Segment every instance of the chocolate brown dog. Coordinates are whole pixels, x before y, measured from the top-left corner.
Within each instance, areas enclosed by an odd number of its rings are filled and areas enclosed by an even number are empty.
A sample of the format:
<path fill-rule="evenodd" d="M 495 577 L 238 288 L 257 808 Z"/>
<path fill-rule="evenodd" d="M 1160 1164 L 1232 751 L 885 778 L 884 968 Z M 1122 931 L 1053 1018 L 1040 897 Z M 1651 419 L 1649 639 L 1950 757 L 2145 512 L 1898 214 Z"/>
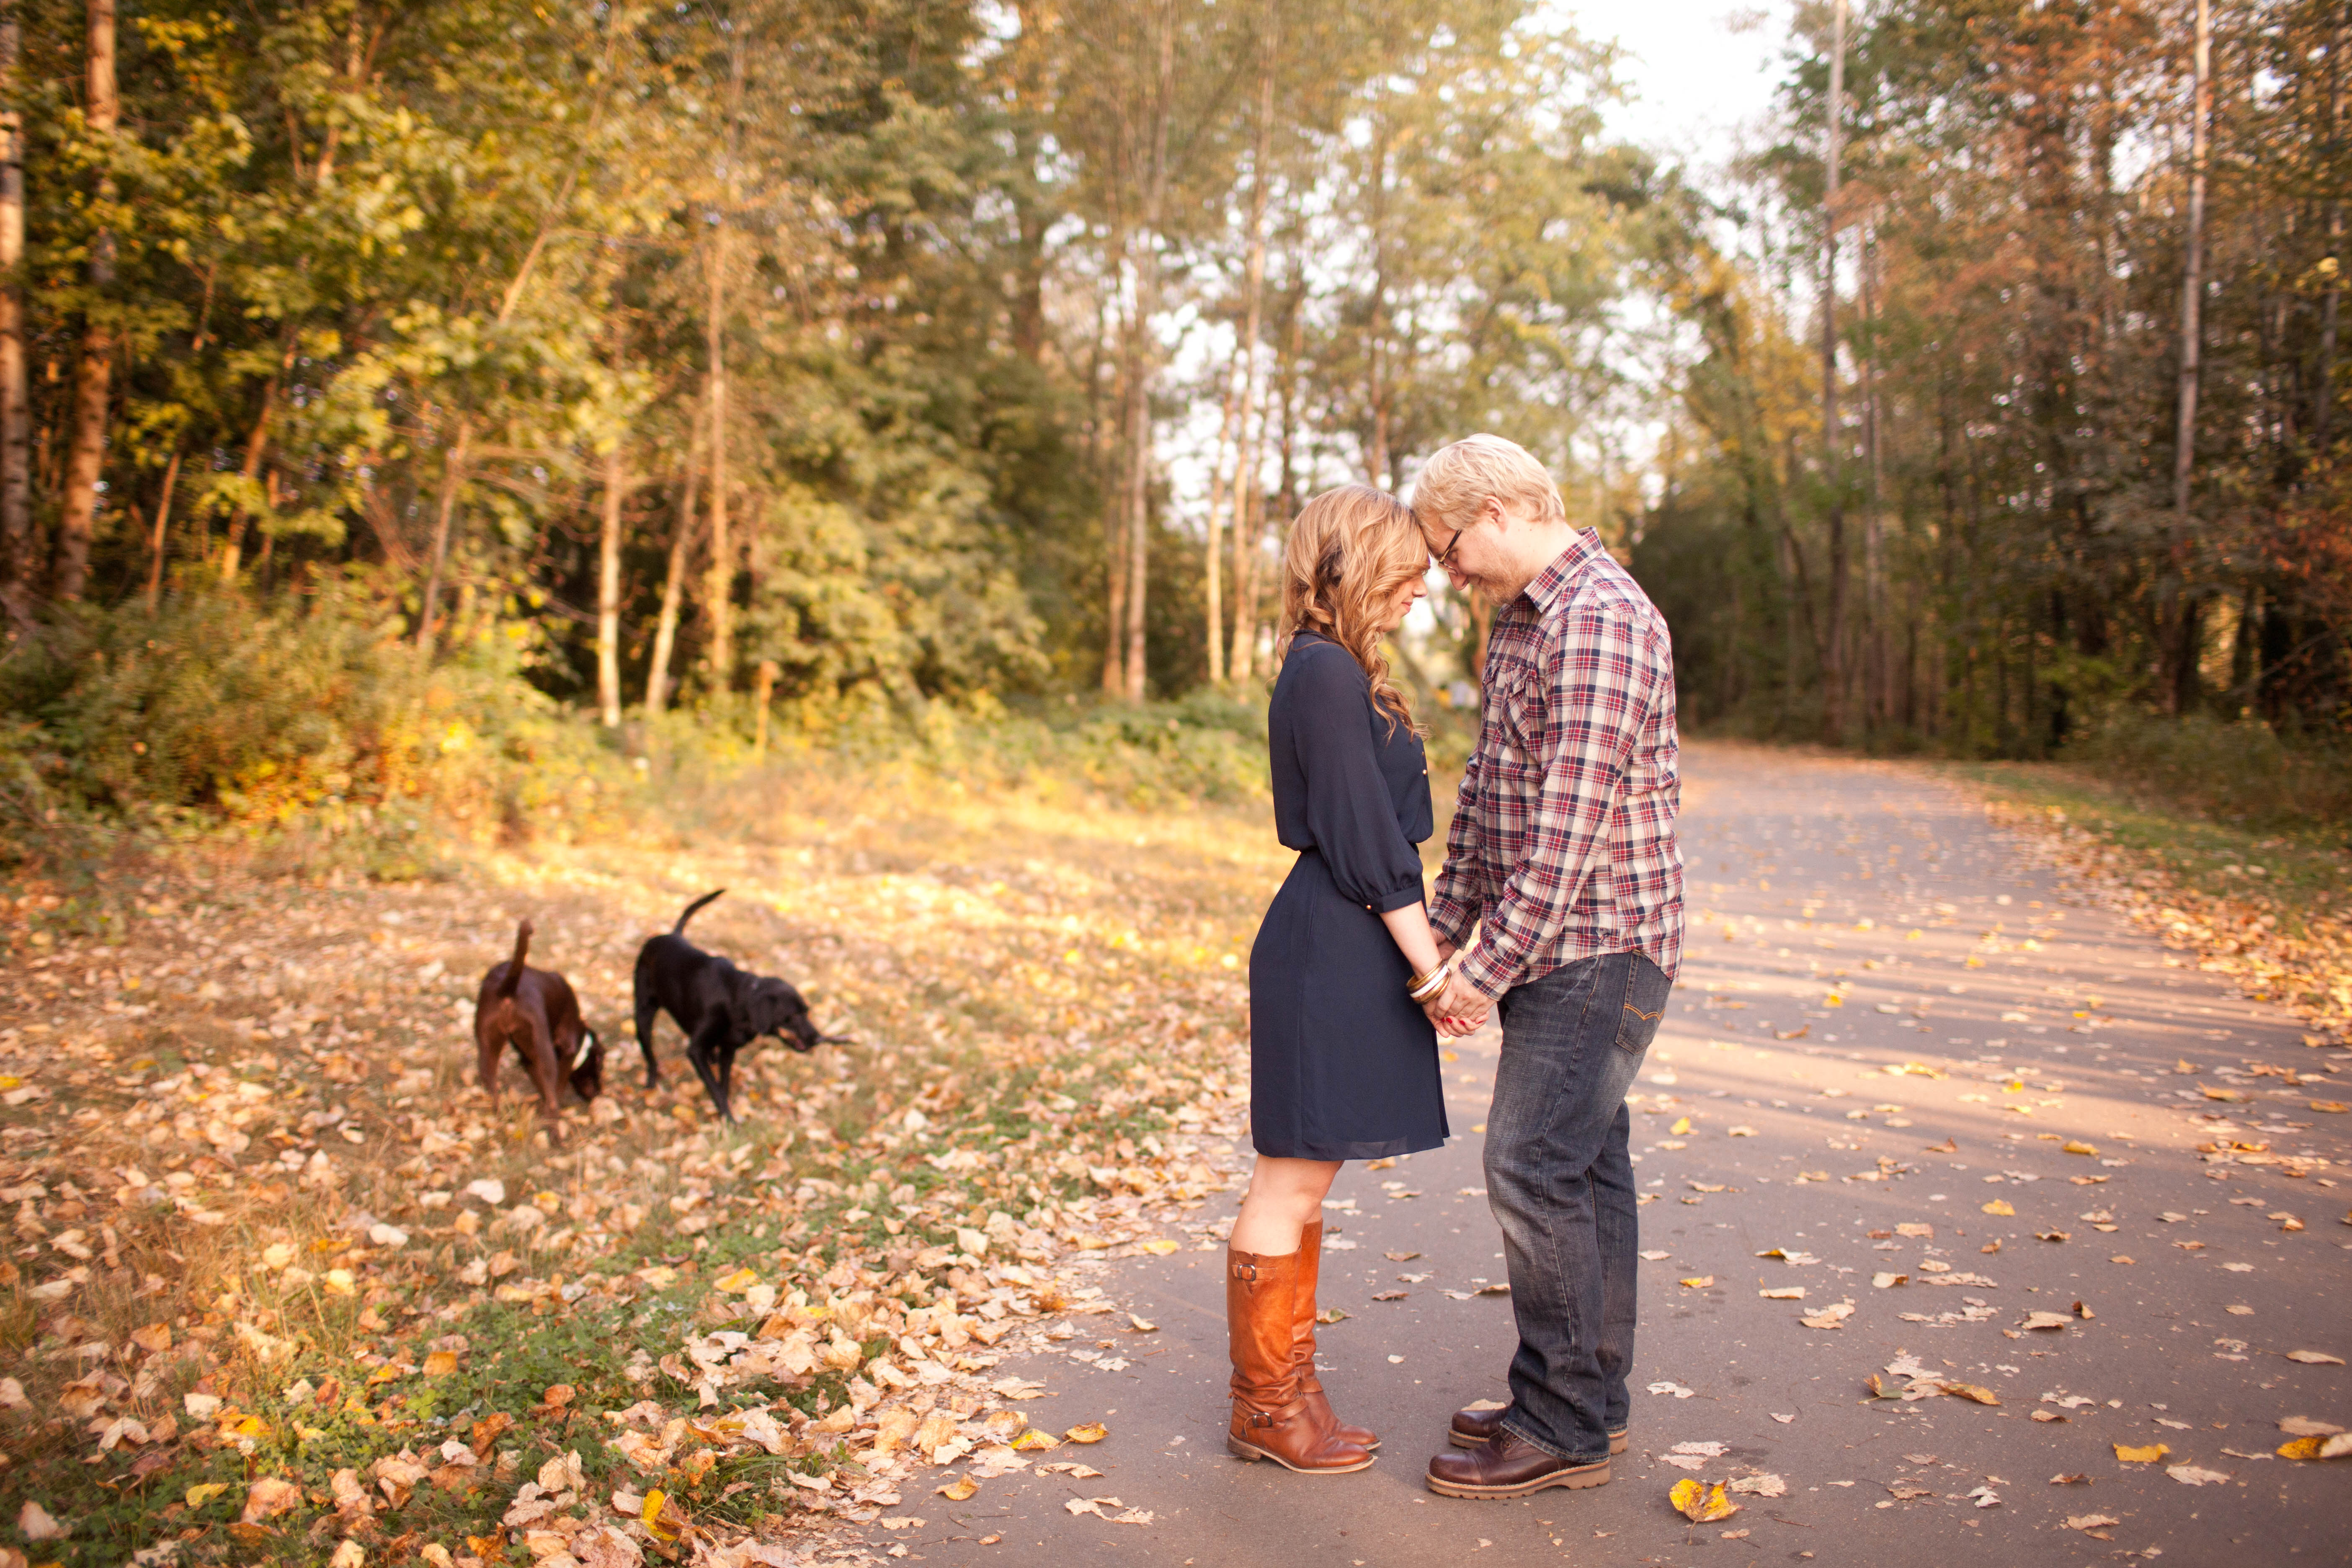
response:
<path fill-rule="evenodd" d="M 527 919 L 520 924 L 512 956 L 486 973 L 478 994 L 474 1026 L 480 1081 L 495 1106 L 499 1101 L 498 1073 L 504 1048 L 512 1044 L 540 1096 L 541 1114 L 552 1142 L 561 1143 L 560 1110 L 562 1079 L 565 1075 L 583 1103 L 601 1093 L 602 1043 L 593 1030 L 584 1025 L 575 994 L 560 973 L 527 968 L 525 962 L 533 928 Z"/>

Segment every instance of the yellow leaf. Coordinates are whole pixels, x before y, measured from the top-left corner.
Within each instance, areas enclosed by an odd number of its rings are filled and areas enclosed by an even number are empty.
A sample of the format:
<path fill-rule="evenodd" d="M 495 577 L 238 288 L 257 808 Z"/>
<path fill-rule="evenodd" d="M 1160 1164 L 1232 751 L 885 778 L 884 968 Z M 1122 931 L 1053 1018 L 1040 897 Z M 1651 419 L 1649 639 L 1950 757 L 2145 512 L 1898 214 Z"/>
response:
<path fill-rule="evenodd" d="M 1695 1523 L 1707 1523 L 1727 1519 L 1739 1510 L 1741 1505 L 1730 1500 L 1723 1483 L 1709 1484 L 1686 1478 L 1675 1483 L 1669 1495 L 1672 1505 Z"/>
<path fill-rule="evenodd" d="M 641 1520 L 648 1531 L 658 1540 L 666 1542 L 676 1540 L 688 1522 L 687 1518 L 669 1500 L 667 1494 L 659 1488 L 646 1493 L 641 1511 Z"/>
<path fill-rule="evenodd" d="M 1011 1447 L 1017 1451 L 1041 1451 L 1049 1450 L 1058 1446 L 1058 1440 L 1043 1431 L 1033 1427 L 1024 1432 L 1011 1443 Z"/>
<path fill-rule="evenodd" d="M 188 1488 L 184 1495 L 185 1505 L 191 1509 L 200 1508 L 227 1489 L 226 1483 L 198 1483 Z"/>
<path fill-rule="evenodd" d="M 1843 1007 L 1843 998 L 1840 994 L 1832 993 L 1823 998 L 1824 1005 L 1832 1007 Z"/>
<path fill-rule="evenodd" d="M 2068 1141 L 2063 1144 L 2063 1152 L 2071 1154 L 2095 1156 L 2099 1152 L 2095 1146 L 2078 1141 Z"/>
<path fill-rule="evenodd" d="M 372 1384 L 383 1383 L 394 1380 L 403 1375 L 404 1370 L 399 1363 L 388 1362 L 375 1369 L 367 1381 Z"/>
<path fill-rule="evenodd" d="M 2121 1443 L 2113 1443 L 2112 1447 L 2118 1461 L 2128 1463 L 2152 1463 L 2163 1459 L 2169 1452 L 2168 1446 L 2161 1443 L 2141 1447 L 2131 1446 Z"/>
<path fill-rule="evenodd" d="M 1996 1199 L 1980 1205 L 1980 1211 L 1988 1215 L 2005 1216 L 2013 1216 L 2016 1212 L 2012 1205 L 2005 1200 Z"/>
<path fill-rule="evenodd" d="M 1713 1275 L 1683 1278 L 1678 1282 L 1685 1288 L 1699 1289 L 1711 1288 L 1715 1282 Z"/>
<path fill-rule="evenodd" d="M 1101 1422 L 1092 1422 L 1076 1426 L 1065 1432 L 1064 1436 L 1073 1443 L 1088 1445 L 1103 1441 L 1108 1435 L 1108 1428 Z"/>
<path fill-rule="evenodd" d="M 2314 1435 L 2296 1438 L 2280 1446 L 2275 1451 L 2279 1456 L 2297 1460 L 2315 1460 L 2352 1457 L 2352 1434 L 2337 1433 L 2330 1435 Z"/>
<path fill-rule="evenodd" d="M 1948 1394 L 1967 1399 L 1979 1404 L 1992 1406 L 1999 1406 L 2001 1403 L 1992 1391 L 1983 1386 L 1948 1381 L 1944 1381 L 1943 1385 L 1944 1391 Z"/>
<path fill-rule="evenodd" d="M 1179 1249 L 1179 1243 L 1172 1238 L 1156 1237 L 1142 1243 L 1142 1250 L 1155 1256 L 1167 1256 Z"/>
<path fill-rule="evenodd" d="M 737 1294 L 746 1292 L 760 1282 L 759 1276 L 747 1267 L 739 1269 L 714 1282 L 713 1289 L 719 1291 Z"/>
<path fill-rule="evenodd" d="M 1762 1299 L 1802 1300 L 1805 1296 L 1805 1288 L 1801 1286 L 1759 1289 L 1759 1294 Z"/>
<path fill-rule="evenodd" d="M 2344 1101 L 2314 1100 L 2308 1102 L 2309 1108 L 2313 1111 L 2327 1113 L 2345 1113 L 2352 1110 L 2352 1104 Z"/>
<path fill-rule="evenodd" d="M 1692 1131 L 1692 1121 L 1685 1116 L 1677 1119 L 1671 1126 L 1670 1132 L 1675 1135 L 1686 1134 Z"/>
<path fill-rule="evenodd" d="M 457 1371 L 457 1357 L 453 1352 L 438 1351 L 428 1354 L 425 1361 L 424 1370 L 425 1375 L 432 1377 L 447 1376 Z"/>
<path fill-rule="evenodd" d="M 979 1489 L 977 1483 L 968 1476 L 935 1489 L 936 1493 L 956 1502 L 967 1500 L 976 1494 Z"/>

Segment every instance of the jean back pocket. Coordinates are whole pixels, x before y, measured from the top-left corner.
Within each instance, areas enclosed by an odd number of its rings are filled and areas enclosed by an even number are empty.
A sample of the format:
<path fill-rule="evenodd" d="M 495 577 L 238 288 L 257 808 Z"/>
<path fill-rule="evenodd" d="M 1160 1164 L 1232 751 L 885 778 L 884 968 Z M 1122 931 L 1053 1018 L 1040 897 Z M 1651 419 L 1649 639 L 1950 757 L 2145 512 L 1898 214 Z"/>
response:
<path fill-rule="evenodd" d="M 1622 1049 L 1636 1055 L 1645 1052 L 1660 1026 L 1673 984 L 1652 960 L 1638 952 L 1627 955 L 1624 990 L 1619 1013 L 1616 1044 Z"/>

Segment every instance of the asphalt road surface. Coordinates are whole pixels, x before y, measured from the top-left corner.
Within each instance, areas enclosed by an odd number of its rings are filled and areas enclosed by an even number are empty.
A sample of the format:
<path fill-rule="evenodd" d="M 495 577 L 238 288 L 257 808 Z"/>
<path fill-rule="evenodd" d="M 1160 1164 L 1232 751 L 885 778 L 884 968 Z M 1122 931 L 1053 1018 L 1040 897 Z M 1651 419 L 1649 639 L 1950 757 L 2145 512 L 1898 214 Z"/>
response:
<path fill-rule="evenodd" d="M 1704 746 L 1687 752 L 1688 957 L 1632 1100 L 1644 1247 L 1630 1449 L 1604 1488 L 1497 1503 L 1439 1498 L 1422 1480 L 1454 1407 L 1502 1392 L 1514 1331 L 1499 1241 L 1483 1191 L 1481 1136 L 1499 1042 L 1492 1030 L 1454 1046 L 1445 1069 L 1454 1142 L 1382 1169 L 1350 1163 L 1332 1193 L 1322 1300 L 1350 1316 L 1323 1331 L 1321 1361 L 1338 1410 L 1386 1439 L 1371 1470 L 1313 1478 L 1228 1458 L 1221 1248 L 1204 1226 L 1175 1255 L 1105 1264 L 1097 1282 L 1158 1329 L 1114 1335 L 1086 1318 L 1061 1353 L 1006 1366 L 1054 1391 L 1024 1410 L 1048 1430 L 1099 1418 L 1112 1436 L 1036 1458 L 1101 1469 L 1000 1477 L 961 1504 L 912 1487 L 874 1547 L 910 1561 L 1369 1568 L 1429 1563 L 1888 1563 L 1974 1551 L 2000 1564 L 2154 1559 L 2182 1564 L 2352 1561 L 2352 1461 L 2303 1464 L 2273 1456 L 2290 1417 L 2352 1426 L 2352 1368 L 2289 1352 L 2352 1358 L 2352 1118 L 2311 1109 L 2352 1095 L 2345 1052 L 2308 1048 L 2290 1014 L 2255 1002 L 2025 863 L 1965 792 L 1904 767 Z M 1667 1500 L 1682 1479 L 1751 1483 L 1735 1517 L 1694 1527 Z M 1965 1384 L 1984 1394 L 1874 1399 L 1870 1377 L 1892 1392 Z M 1218 1157 L 1245 1169 L 1245 1136 Z"/>

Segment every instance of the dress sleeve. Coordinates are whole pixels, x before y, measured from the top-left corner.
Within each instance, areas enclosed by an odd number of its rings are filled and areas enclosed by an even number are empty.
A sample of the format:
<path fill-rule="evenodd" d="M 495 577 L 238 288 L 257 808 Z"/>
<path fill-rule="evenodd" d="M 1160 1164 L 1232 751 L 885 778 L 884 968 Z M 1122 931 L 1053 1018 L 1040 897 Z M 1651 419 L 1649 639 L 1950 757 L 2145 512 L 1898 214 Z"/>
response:
<path fill-rule="evenodd" d="M 1365 676 L 1343 648 L 1318 643 L 1298 651 L 1293 737 L 1306 786 L 1307 831 L 1343 896 L 1381 914 L 1405 908 L 1423 900 L 1423 873 L 1419 855 L 1405 837 L 1377 757 Z"/>

